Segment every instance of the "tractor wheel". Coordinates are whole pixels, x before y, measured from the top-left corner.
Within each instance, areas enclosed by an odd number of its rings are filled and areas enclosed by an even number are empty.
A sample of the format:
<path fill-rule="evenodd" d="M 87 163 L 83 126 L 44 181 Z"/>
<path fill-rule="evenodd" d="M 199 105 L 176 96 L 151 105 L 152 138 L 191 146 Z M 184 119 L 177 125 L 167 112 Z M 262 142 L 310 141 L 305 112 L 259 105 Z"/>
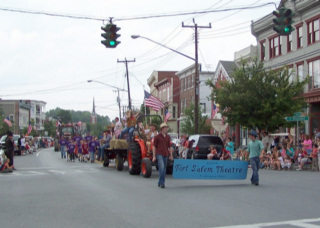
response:
<path fill-rule="evenodd" d="M 141 150 L 139 144 L 135 142 L 132 142 L 128 151 L 128 155 L 127 157 L 128 161 L 129 173 L 132 175 L 139 175 L 141 172 Z"/>
<path fill-rule="evenodd" d="M 105 153 L 103 165 L 104 167 L 108 167 L 109 165 L 109 158 L 106 153 Z"/>
<path fill-rule="evenodd" d="M 152 164 L 149 158 L 144 158 L 141 163 L 141 170 L 143 177 L 148 178 L 151 176 L 152 172 Z"/>
<path fill-rule="evenodd" d="M 124 164 L 123 159 L 119 153 L 117 153 L 115 161 L 116 168 L 118 171 L 122 171 L 123 169 L 123 162 Z"/>

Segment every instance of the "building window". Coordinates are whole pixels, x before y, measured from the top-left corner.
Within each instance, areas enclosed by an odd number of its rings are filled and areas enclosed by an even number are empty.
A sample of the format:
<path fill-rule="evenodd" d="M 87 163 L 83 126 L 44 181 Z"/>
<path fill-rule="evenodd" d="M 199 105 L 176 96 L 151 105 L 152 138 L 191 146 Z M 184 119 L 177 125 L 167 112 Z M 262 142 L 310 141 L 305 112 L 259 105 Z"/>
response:
<path fill-rule="evenodd" d="M 192 75 L 191 78 L 191 87 L 194 87 L 194 75 Z"/>
<path fill-rule="evenodd" d="M 181 109 L 181 113 L 183 113 L 184 109 L 183 104 L 184 104 L 183 99 L 181 99 L 180 104 Z"/>
<path fill-rule="evenodd" d="M 180 90 L 183 91 L 183 79 L 181 79 L 180 82 Z"/>
<path fill-rule="evenodd" d="M 272 37 L 269 41 L 270 53 L 270 58 L 273 58 L 278 56 L 281 55 L 281 48 L 282 40 L 281 36 L 277 36 L 273 38 Z"/>
<path fill-rule="evenodd" d="M 302 25 L 298 27 L 297 28 L 297 48 L 302 48 L 303 46 L 303 36 Z"/>
<path fill-rule="evenodd" d="M 167 102 L 169 102 L 170 98 L 170 88 L 167 88 Z"/>
<path fill-rule="evenodd" d="M 308 88 L 315 89 L 320 87 L 320 59 L 316 59 L 318 60 L 311 61 L 308 63 L 309 73 L 311 80 L 312 84 Z"/>
<path fill-rule="evenodd" d="M 261 58 L 261 61 L 264 61 L 265 59 L 265 41 L 266 40 L 260 42 L 261 53 L 261 57 L 260 55 Z"/>
<path fill-rule="evenodd" d="M 184 90 L 188 89 L 187 88 L 187 78 L 185 78 L 184 81 Z"/>
<path fill-rule="evenodd" d="M 293 47 L 292 44 L 292 34 L 291 34 L 287 36 L 287 52 L 291 52 Z"/>
<path fill-rule="evenodd" d="M 187 106 L 187 99 L 185 97 L 184 102 L 184 108 L 188 107 Z"/>
<path fill-rule="evenodd" d="M 189 76 L 188 79 L 188 88 L 191 88 L 191 76 Z"/>
<path fill-rule="evenodd" d="M 308 27 L 308 45 L 312 44 L 320 40 L 320 26 L 320 18 L 319 18 L 317 19 L 316 19 L 307 23 Z"/>
<path fill-rule="evenodd" d="M 289 68 L 288 69 L 289 81 L 290 85 L 293 81 L 293 76 L 292 72 L 293 68 L 291 67 Z"/>
<path fill-rule="evenodd" d="M 302 64 L 298 64 L 297 67 L 297 77 L 300 82 L 304 80 L 303 69 L 303 62 Z"/>
<path fill-rule="evenodd" d="M 172 116 L 174 120 L 176 117 L 176 106 L 173 106 L 172 109 Z"/>

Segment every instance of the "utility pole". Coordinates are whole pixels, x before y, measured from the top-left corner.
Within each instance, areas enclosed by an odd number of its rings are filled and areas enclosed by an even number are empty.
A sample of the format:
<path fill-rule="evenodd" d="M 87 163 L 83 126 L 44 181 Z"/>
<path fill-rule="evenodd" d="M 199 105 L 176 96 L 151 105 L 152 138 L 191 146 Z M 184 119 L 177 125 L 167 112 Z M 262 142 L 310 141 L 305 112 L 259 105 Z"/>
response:
<path fill-rule="evenodd" d="M 135 62 L 135 58 L 134 60 L 127 60 L 125 57 L 125 60 L 121 61 L 117 60 L 118 63 L 125 63 L 126 67 L 126 75 L 127 79 L 128 91 L 128 107 L 130 111 L 131 109 L 131 103 L 130 88 L 129 81 L 128 66 L 128 62 Z"/>
<path fill-rule="evenodd" d="M 198 28 L 211 28 L 211 23 L 209 23 L 209 26 L 198 26 L 193 19 L 194 26 L 185 26 L 183 22 L 182 23 L 182 27 L 193 28 L 195 29 L 195 80 L 194 84 L 195 88 L 195 134 L 198 134 L 198 129 L 199 129 L 198 125 L 199 119 L 198 115 L 199 111 L 198 109 L 199 109 L 199 86 L 200 81 L 199 80 L 198 53 Z"/>
<path fill-rule="evenodd" d="M 121 106 L 120 101 L 121 103 L 120 98 L 119 89 L 113 91 L 118 93 L 117 100 L 118 105 L 119 109 L 119 118 L 121 121 Z"/>

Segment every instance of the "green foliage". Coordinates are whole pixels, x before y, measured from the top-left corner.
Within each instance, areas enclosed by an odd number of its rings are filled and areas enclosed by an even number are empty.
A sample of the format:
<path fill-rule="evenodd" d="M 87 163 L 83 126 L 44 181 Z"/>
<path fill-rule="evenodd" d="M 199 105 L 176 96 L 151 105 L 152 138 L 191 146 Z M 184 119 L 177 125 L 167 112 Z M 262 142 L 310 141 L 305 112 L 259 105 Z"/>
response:
<path fill-rule="evenodd" d="M 304 86 L 308 82 L 308 78 L 301 82 L 299 81 L 289 82 L 290 74 L 289 69 L 285 67 L 275 70 L 268 70 L 264 69 L 263 63 L 256 61 L 250 65 L 243 61 L 238 69 L 235 69 L 233 74 L 230 77 L 230 81 L 223 81 L 219 82 L 222 87 L 216 87 L 213 81 L 208 81 L 206 84 L 212 87 L 211 99 L 220 105 L 220 110 L 223 116 L 227 117 L 227 122 L 231 125 L 240 124 L 249 128 L 265 129 L 269 131 L 275 130 L 282 126 L 288 126 L 292 124 L 285 121 L 284 117 L 290 116 L 306 107 L 305 99 L 301 96 Z"/>
<path fill-rule="evenodd" d="M 60 118 L 65 125 L 69 122 L 73 123 L 81 121 L 82 123 L 86 123 L 86 127 L 87 127 L 86 131 L 90 131 L 92 136 L 93 135 L 99 136 L 103 130 L 106 130 L 108 125 L 110 125 L 111 122 L 108 116 L 105 116 L 97 115 L 97 124 L 91 124 L 91 113 L 88 111 L 83 111 L 65 110 L 58 108 L 56 108 L 56 109 L 48 111 L 46 114 L 47 118 L 49 116 L 57 119 Z M 81 132 L 84 133 L 86 132 Z"/>
<path fill-rule="evenodd" d="M 181 120 L 181 133 L 189 135 L 191 135 L 195 133 L 195 117 L 194 113 L 195 105 L 192 103 L 189 107 L 184 110 L 184 118 L 182 122 Z M 198 133 L 201 134 L 208 134 L 210 131 L 211 127 L 207 122 L 207 116 L 202 116 L 201 113 L 201 109 L 199 106 L 198 111 L 199 109 L 198 120 L 198 126 L 199 128 Z"/>
<path fill-rule="evenodd" d="M 150 108 L 148 107 L 147 106 L 145 110 L 145 105 L 142 103 L 140 107 L 140 114 L 143 114 L 144 116 L 146 110 L 146 115 L 150 115 Z"/>
<path fill-rule="evenodd" d="M 0 119 L 1 117 L 0 122 L 0 136 L 5 135 L 6 135 L 7 131 L 9 131 L 9 130 L 13 132 L 13 127 L 14 126 L 10 127 L 3 121 L 6 117 L 4 114 L 3 110 L 0 107 Z"/>
<path fill-rule="evenodd" d="M 44 131 L 47 131 L 48 132 L 48 136 L 55 137 L 56 135 L 56 127 L 54 121 L 47 121 L 47 119 L 44 123 Z M 32 131 L 31 134 L 32 136 Z"/>

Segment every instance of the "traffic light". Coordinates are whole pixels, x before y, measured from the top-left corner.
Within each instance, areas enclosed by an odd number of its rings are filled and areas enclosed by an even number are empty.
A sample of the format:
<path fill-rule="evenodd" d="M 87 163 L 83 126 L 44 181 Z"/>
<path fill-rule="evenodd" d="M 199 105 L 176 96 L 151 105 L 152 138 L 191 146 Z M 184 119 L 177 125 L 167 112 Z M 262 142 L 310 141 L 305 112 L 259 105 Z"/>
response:
<path fill-rule="evenodd" d="M 292 26 L 293 20 L 292 21 L 293 14 L 291 9 L 289 9 L 282 7 L 277 11 L 273 11 L 273 15 L 277 16 L 275 17 L 277 18 L 273 19 L 273 23 L 276 25 L 272 29 L 280 35 L 290 35 L 291 33 L 294 29 Z"/>
<path fill-rule="evenodd" d="M 101 42 L 105 47 L 110 48 L 114 48 L 120 43 L 122 42 L 118 41 L 117 42 L 117 38 L 121 36 L 120 34 L 117 34 L 117 30 L 118 31 L 122 28 L 119 28 L 114 24 L 111 23 L 101 27 L 101 29 L 106 33 L 103 33 L 100 35 L 106 39 L 101 41 Z"/>

